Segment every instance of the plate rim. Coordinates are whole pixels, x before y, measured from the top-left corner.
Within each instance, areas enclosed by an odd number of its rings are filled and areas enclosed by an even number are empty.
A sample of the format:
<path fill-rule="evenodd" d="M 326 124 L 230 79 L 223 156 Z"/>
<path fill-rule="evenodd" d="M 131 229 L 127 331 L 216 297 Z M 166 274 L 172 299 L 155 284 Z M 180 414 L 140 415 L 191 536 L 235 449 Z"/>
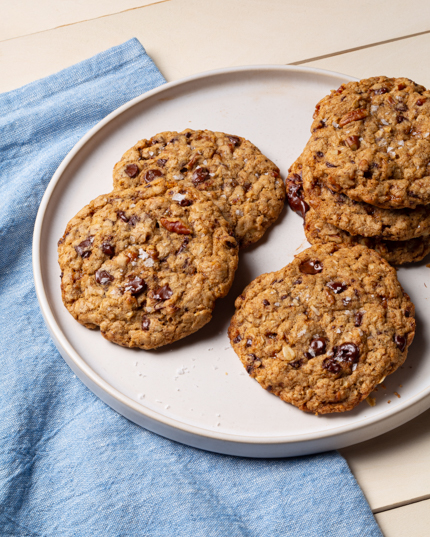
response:
<path fill-rule="evenodd" d="M 53 313 L 44 287 L 40 252 L 41 248 L 41 237 L 45 214 L 52 196 L 65 170 L 82 148 L 101 130 L 109 123 L 134 106 L 158 94 L 188 83 L 219 76 L 249 71 L 260 72 L 268 72 L 272 71 L 310 73 L 325 77 L 335 76 L 348 81 L 356 81 L 360 79 L 339 72 L 304 66 L 268 64 L 270 65 L 249 65 L 217 69 L 195 74 L 181 79 L 163 84 L 134 98 L 113 111 L 89 130 L 75 145 L 63 160 L 53 175 L 45 191 L 38 209 L 33 231 L 32 254 L 33 275 L 36 293 L 43 318 L 58 350 L 65 361 L 91 391 L 116 411 L 124 415 L 117 407 L 127 407 L 129 411 L 160 425 L 198 438 L 235 445 L 240 444 L 264 446 L 274 446 L 323 441 L 361 431 L 393 418 L 403 413 L 409 414 L 407 418 L 367 437 L 364 440 L 375 437 L 407 422 L 426 410 L 430 405 L 430 385 L 402 403 L 370 418 L 363 418 L 357 422 L 336 426 L 328 431 L 310 432 L 291 435 L 261 437 L 219 432 L 192 425 L 167 416 L 140 404 L 113 387 L 90 367 L 73 347 L 59 326 Z M 112 405 L 108 398 L 113 398 L 117 405 Z M 158 431 L 153 431 L 163 436 L 170 437 Z M 428 396 L 427 406 L 422 404 Z M 354 440 L 347 445 L 363 440 Z M 99 391 L 105 394 L 107 398 L 103 397 Z M 188 445 L 197 445 L 191 441 Z M 178 442 L 189 443 L 179 439 Z"/>

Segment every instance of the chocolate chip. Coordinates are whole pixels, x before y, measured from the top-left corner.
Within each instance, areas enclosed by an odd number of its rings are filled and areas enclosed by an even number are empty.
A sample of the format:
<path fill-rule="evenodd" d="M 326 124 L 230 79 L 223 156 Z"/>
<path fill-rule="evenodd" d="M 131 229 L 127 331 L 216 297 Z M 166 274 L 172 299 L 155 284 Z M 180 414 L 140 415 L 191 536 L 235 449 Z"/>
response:
<path fill-rule="evenodd" d="M 342 368 L 340 364 L 336 362 L 333 358 L 326 358 L 323 363 L 322 367 L 332 373 L 339 373 Z"/>
<path fill-rule="evenodd" d="M 364 314 L 363 312 L 357 312 L 354 317 L 355 321 L 354 325 L 356 326 L 354 327 L 360 327 L 362 323 L 362 321 Z"/>
<path fill-rule="evenodd" d="M 397 346 L 402 353 L 405 350 L 406 346 L 406 339 L 404 336 L 396 335 L 394 337 L 394 341 Z"/>
<path fill-rule="evenodd" d="M 396 118 L 398 124 L 404 121 L 405 120 L 407 119 L 403 116 L 402 115 L 398 115 Z"/>
<path fill-rule="evenodd" d="M 339 294 L 345 291 L 348 287 L 345 283 L 335 282 L 329 282 L 325 285 L 328 287 L 336 294 Z"/>
<path fill-rule="evenodd" d="M 232 249 L 237 247 L 237 243 L 228 241 L 226 241 L 225 244 L 228 248 Z"/>
<path fill-rule="evenodd" d="M 253 367 L 252 365 L 248 365 L 246 368 L 246 371 L 249 373 L 247 374 L 251 374 L 253 371 Z"/>
<path fill-rule="evenodd" d="M 298 279 L 294 281 L 292 285 L 297 285 L 302 283 L 302 279 L 300 276 Z"/>
<path fill-rule="evenodd" d="M 418 99 L 416 102 L 417 107 L 418 106 L 422 106 L 427 100 L 426 98 L 422 99 Z"/>
<path fill-rule="evenodd" d="M 179 200 L 178 204 L 183 207 L 185 207 L 189 206 L 193 204 L 193 202 L 192 200 L 184 199 L 180 201 Z"/>
<path fill-rule="evenodd" d="M 188 245 L 190 240 L 189 237 L 185 237 L 181 245 L 176 253 L 176 255 L 180 254 L 181 253 L 185 250 L 186 246 Z"/>
<path fill-rule="evenodd" d="M 251 358 L 251 359 L 255 361 L 256 359 L 257 361 L 257 358 L 255 354 L 251 353 L 247 355 Z"/>
<path fill-rule="evenodd" d="M 209 179 L 209 172 L 207 168 L 199 167 L 194 172 L 192 177 L 192 181 L 195 186 L 196 186 Z"/>
<path fill-rule="evenodd" d="M 289 363 L 288 365 L 295 369 L 299 369 L 303 364 L 303 360 L 301 359 L 298 360 L 290 362 Z"/>
<path fill-rule="evenodd" d="M 127 165 L 124 171 L 130 178 L 132 178 L 136 177 L 139 173 L 139 169 L 137 165 L 135 164 L 131 164 Z"/>
<path fill-rule="evenodd" d="M 279 298 L 282 300 L 285 300 L 286 299 L 288 295 L 283 295 Z"/>
<path fill-rule="evenodd" d="M 372 176 L 372 172 L 370 171 L 365 171 L 363 174 L 364 178 L 370 179 Z"/>
<path fill-rule="evenodd" d="M 292 174 L 287 178 L 286 183 L 287 197 L 290 208 L 304 219 L 306 213 L 310 208 L 308 204 L 304 199 L 304 195 L 302 179 L 299 174 Z"/>
<path fill-rule="evenodd" d="M 169 144 L 174 144 L 177 140 L 178 142 L 178 138 L 176 137 L 172 138 L 168 143 Z"/>
<path fill-rule="evenodd" d="M 185 132 L 185 136 L 188 140 L 190 138 L 192 133 L 191 132 L 187 132 L 186 134 Z"/>
<path fill-rule="evenodd" d="M 276 339 L 277 335 L 276 333 L 266 333 L 266 337 L 268 337 L 270 339 Z"/>
<path fill-rule="evenodd" d="M 114 247 L 111 243 L 107 242 L 103 242 L 100 247 L 103 253 L 109 257 L 113 257 L 115 253 L 115 251 Z"/>
<path fill-rule="evenodd" d="M 267 299 L 263 299 L 263 301 L 262 301 L 264 306 L 269 306 L 270 304 L 270 303 Z"/>
<path fill-rule="evenodd" d="M 324 163 L 326 164 L 326 167 L 333 168 L 337 168 L 337 166 L 329 162 Z"/>
<path fill-rule="evenodd" d="M 167 283 L 165 285 L 159 288 L 154 292 L 153 297 L 155 300 L 162 301 L 168 300 L 173 294 L 173 292 Z"/>
<path fill-rule="evenodd" d="M 164 175 L 163 174 L 160 170 L 156 169 L 151 169 L 147 171 L 144 176 L 144 180 L 148 183 L 151 182 L 158 177 L 162 177 Z"/>
<path fill-rule="evenodd" d="M 246 342 L 246 347 L 250 347 L 252 344 L 252 339 L 250 338 L 248 338 Z"/>
<path fill-rule="evenodd" d="M 129 220 L 129 225 L 134 226 L 135 226 L 138 221 L 140 221 L 140 220 L 139 216 L 136 215 L 132 215 Z"/>
<path fill-rule="evenodd" d="M 398 103 L 395 107 L 396 110 L 402 112 L 407 111 L 408 109 L 408 107 L 403 103 Z"/>
<path fill-rule="evenodd" d="M 129 276 L 127 282 L 124 287 L 124 291 L 128 292 L 132 295 L 137 295 L 144 291 L 147 287 L 146 283 L 143 279 L 138 276 Z"/>
<path fill-rule="evenodd" d="M 183 167 L 183 169 L 182 167 L 180 171 L 183 175 L 184 174 L 188 172 L 188 168 L 186 167 Z"/>
<path fill-rule="evenodd" d="M 317 157 L 320 158 L 324 157 L 324 153 L 320 151 L 317 151 L 316 154 Z"/>
<path fill-rule="evenodd" d="M 228 136 L 229 141 L 236 147 L 241 145 L 241 142 L 239 137 L 235 136 Z"/>
<path fill-rule="evenodd" d="M 113 276 L 108 272 L 104 270 L 97 270 L 95 274 L 95 279 L 98 284 L 103 285 L 109 284 L 110 282 L 114 281 L 114 276 Z"/>
<path fill-rule="evenodd" d="M 91 255 L 92 249 L 92 245 L 94 240 L 94 236 L 90 236 L 78 245 L 74 247 L 77 254 L 83 258 L 87 258 Z"/>
<path fill-rule="evenodd" d="M 303 262 L 302 262 L 299 267 L 300 272 L 313 275 L 322 272 L 323 268 L 323 263 L 318 260 L 307 260 Z"/>
<path fill-rule="evenodd" d="M 321 337 L 316 337 L 318 338 L 315 338 L 311 341 L 309 349 L 309 353 L 313 356 L 318 356 L 325 353 L 326 351 L 327 341 L 325 338 Z"/>
<path fill-rule="evenodd" d="M 344 343 L 338 347 L 334 347 L 333 351 L 334 353 L 333 359 L 339 362 L 354 363 L 358 362 L 359 356 L 359 348 L 353 343 Z"/>
<path fill-rule="evenodd" d="M 410 312 L 407 308 L 405 311 L 405 317 L 408 317 L 406 318 L 410 317 Z"/>
<path fill-rule="evenodd" d="M 147 331 L 149 330 L 150 323 L 150 319 L 148 319 L 145 315 L 142 319 L 142 330 Z"/>
<path fill-rule="evenodd" d="M 118 210 L 117 215 L 120 219 L 126 223 L 130 222 L 129 221 L 129 219 L 126 215 L 124 211 L 119 211 Z"/>
<path fill-rule="evenodd" d="M 159 159 L 158 158 L 157 163 L 160 167 L 164 167 L 167 162 L 168 159 Z"/>
<path fill-rule="evenodd" d="M 236 336 L 233 340 L 233 343 L 237 344 L 238 343 L 242 340 L 242 339 L 241 335 Z"/>

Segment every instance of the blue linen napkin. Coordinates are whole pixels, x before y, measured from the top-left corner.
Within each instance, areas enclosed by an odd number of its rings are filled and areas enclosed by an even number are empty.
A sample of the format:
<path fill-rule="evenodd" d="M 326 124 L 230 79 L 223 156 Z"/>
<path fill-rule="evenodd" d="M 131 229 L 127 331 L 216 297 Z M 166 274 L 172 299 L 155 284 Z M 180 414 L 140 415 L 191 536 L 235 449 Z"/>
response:
<path fill-rule="evenodd" d="M 335 452 L 313 456 L 273 460 L 257 460 L 212 454 L 167 440 L 135 425 L 106 406 L 75 377 L 54 347 L 40 314 L 34 289 L 31 264 L 31 244 L 34 221 L 41 198 L 54 172 L 64 157 L 89 129 L 123 103 L 165 82 L 162 76 L 137 40 L 133 39 L 59 73 L 0 96 L 0 335 L 1 339 L 0 418 L 0 532 L 1 536 L 38 537 L 184 536 L 201 537 L 223 536 L 382 537 L 365 499 L 343 458 Z"/>

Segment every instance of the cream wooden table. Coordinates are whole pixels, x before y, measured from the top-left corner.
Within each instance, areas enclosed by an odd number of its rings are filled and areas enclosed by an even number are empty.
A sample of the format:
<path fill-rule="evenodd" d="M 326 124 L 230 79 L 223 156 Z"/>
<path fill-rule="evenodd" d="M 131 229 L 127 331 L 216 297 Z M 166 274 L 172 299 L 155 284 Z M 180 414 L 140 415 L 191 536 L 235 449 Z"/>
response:
<path fill-rule="evenodd" d="M 66 0 L 59 2 L 52 0 L 0 2 L 0 92 L 7 91 L 55 72 L 133 37 L 140 40 L 168 81 L 203 71 L 224 67 L 255 64 L 289 64 L 313 66 L 363 78 L 374 75 L 406 76 L 430 88 L 430 71 L 427 52 L 430 56 L 430 2 L 426 0 L 409 0 L 407 4 L 399 0 L 362 0 L 351 2 L 344 0 L 193 0 Z M 411 422 L 385 435 L 342 451 L 365 494 L 386 537 L 430 537 L 430 410 Z"/>

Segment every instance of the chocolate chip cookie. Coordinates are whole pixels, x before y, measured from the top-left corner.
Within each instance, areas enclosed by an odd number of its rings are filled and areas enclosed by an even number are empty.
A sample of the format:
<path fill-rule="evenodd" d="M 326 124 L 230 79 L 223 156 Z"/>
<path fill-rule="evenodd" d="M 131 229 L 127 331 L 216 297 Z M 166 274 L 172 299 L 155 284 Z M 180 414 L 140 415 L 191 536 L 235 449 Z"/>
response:
<path fill-rule="evenodd" d="M 106 339 L 123 346 L 151 349 L 174 342 L 198 330 L 210 320 L 216 299 L 225 296 L 231 286 L 238 261 L 238 247 L 230 227 L 218 209 L 208 198 L 190 185 L 169 183 L 160 179 L 147 185 L 99 196 L 79 212 L 68 224 L 58 247 L 63 302 L 75 319 L 88 328 L 99 328 Z"/>
<path fill-rule="evenodd" d="M 353 235 L 362 235 L 366 237 L 375 237 L 397 241 L 405 240 L 430 234 L 430 206 L 420 206 L 414 209 L 384 209 L 361 202 L 353 201 L 344 194 L 335 192 L 318 182 L 314 181 L 310 168 L 302 165 L 301 157 L 299 157 L 290 168 L 287 180 L 287 193 L 290 206 L 302 216 L 307 209 L 302 203 L 306 202 L 307 207 L 311 206 L 323 220 Z"/>
<path fill-rule="evenodd" d="M 312 207 L 305 215 L 305 224 L 304 228 L 306 237 L 309 243 L 314 244 L 334 243 L 339 244 L 352 245 L 361 244 L 376 251 L 392 265 L 399 265 L 409 263 L 417 262 L 421 260 L 430 253 L 430 236 L 418 237 L 403 241 L 391 241 L 373 237 L 366 237 L 359 235 L 353 235 L 323 220 Z"/>
<path fill-rule="evenodd" d="M 398 282 L 395 270 L 373 250 L 360 245 L 340 248 L 333 244 L 314 246 L 302 252 L 288 265 L 277 272 L 261 275 L 252 282 L 236 300 L 236 310 L 229 329 L 232 345 L 249 374 L 267 390 L 303 410 L 320 414 L 350 410 L 363 400 L 388 375 L 394 372 L 404 361 L 415 332 L 414 306 Z"/>
<path fill-rule="evenodd" d="M 197 189 L 208 193 L 232 227 L 240 246 L 244 247 L 257 241 L 278 217 L 283 208 L 285 197 L 285 189 L 277 166 L 261 153 L 259 149 L 246 139 L 237 136 L 206 130 L 192 130 L 188 129 L 182 132 L 162 132 L 148 140 L 142 140 L 124 154 L 121 160 L 115 165 L 113 173 L 114 188 L 121 189 L 149 183 L 159 177 L 164 177 L 170 181 L 191 183 Z"/>
<path fill-rule="evenodd" d="M 303 154 L 303 162 L 311 168 L 314 181 L 319 182 L 334 191 L 344 193 L 351 199 L 384 208 L 410 208 L 430 204 L 430 91 L 406 78 L 389 78 L 381 76 L 344 84 L 317 103 L 312 126 L 312 135 Z"/>

